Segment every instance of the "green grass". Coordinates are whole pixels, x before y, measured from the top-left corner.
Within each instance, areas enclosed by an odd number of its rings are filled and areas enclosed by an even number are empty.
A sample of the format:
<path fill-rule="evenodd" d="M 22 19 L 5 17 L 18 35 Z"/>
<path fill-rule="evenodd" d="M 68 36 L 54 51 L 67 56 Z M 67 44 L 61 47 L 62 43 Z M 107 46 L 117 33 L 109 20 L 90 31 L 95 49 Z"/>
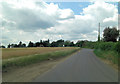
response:
<path fill-rule="evenodd" d="M 5 69 L 9 67 L 13 67 L 16 66 L 16 67 L 29 65 L 35 63 L 37 63 L 43 61 L 48 60 L 48 58 L 56 59 L 57 58 L 66 56 L 71 54 L 79 50 L 81 48 L 76 48 L 71 50 L 57 51 L 48 53 L 35 55 L 26 56 L 15 58 L 7 59 L 3 60 L 2 65 L 3 69 Z"/>
<path fill-rule="evenodd" d="M 97 56 L 103 59 L 108 60 L 112 63 L 115 64 L 119 65 L 118 64 L 118 55 L 119 57 L 118 53 L 114 52 L 116 51 L 111 50 L 107 51 L 109 50 L 104 50 L 104 51 L 100 49 L 95 49 L 94 52 L 96 55 Z"/>

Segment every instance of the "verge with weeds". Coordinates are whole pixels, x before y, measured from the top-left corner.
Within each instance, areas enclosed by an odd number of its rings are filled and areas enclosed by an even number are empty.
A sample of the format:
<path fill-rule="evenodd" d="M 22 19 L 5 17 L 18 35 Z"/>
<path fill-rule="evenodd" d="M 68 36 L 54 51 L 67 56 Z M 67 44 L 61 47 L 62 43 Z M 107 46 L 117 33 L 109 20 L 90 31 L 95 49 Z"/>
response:
<path fill-rule="evenodd" d="M 113 64 L 119 65 L 117 64 L 120 62 L 118 62 L 120 58 L 120 42 L 100 42 L 96 43 L 94 52 L 96 55 L 97 56 L 101 58 L 109 61 Z"/>
<path fill-rule="evenodd" d="M 36 63 L 50 59 L 54 59 L 66 56 L 71 54 L 79 50 L 81 48 L 74 48 L 76 49 L 66 50 L 58 51 L 46 53 L 44 54 L 39 54 L 27 56 L 14 58 L 8 59 L 3 60 L 2 65 L 3 69 L 5 69 L 9 67 L 15 67 L 13 66 L 17 67 L 29 65 L 35 63 Z"/>

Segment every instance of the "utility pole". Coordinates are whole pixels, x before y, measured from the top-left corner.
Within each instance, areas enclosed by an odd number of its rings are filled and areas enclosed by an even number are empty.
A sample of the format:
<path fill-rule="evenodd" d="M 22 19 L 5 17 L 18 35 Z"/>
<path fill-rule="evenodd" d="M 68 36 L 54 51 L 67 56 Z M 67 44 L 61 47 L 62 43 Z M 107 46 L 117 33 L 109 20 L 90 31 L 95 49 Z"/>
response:
<path fill-rule="evenodd" d="M 100 24 L 99 22 L 98 31 L 98 42 L 100 42 Z"/>

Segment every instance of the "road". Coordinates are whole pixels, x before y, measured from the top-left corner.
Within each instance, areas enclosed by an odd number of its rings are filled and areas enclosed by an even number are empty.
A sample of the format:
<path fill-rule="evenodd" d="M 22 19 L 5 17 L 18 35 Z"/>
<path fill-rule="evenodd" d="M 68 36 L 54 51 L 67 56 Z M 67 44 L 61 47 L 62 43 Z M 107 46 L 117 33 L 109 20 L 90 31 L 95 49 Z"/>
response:
<path fill-rule="evenodd" d="M 118 80 L 118 72 L 116 71 L 110 66 L 104 63 L 98 58 L 94 54 L 92 49 L 83 49 L 81 50 L 77 53 L 75 55 L 71 56 L 63 62 L 62 62 L 58 64 L 52 69 L 45 73 L 40 76 L 36 77 L 33 81 L 34 82 L 117 82 Z"/>

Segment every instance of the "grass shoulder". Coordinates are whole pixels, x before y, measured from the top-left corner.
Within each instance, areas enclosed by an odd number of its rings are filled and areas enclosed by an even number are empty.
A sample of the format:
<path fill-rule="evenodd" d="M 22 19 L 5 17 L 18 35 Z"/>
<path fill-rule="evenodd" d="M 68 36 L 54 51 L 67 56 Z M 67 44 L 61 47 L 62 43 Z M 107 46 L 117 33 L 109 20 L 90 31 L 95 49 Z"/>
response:
<path fill-rule="evenodd" d="M 94 52 L 96 55 L 97 56 L 105 63 L 111 65 L 114 69 L 118 71 L 118 56 L 119 56 L 115 51 L 111 50 L 104 50 L 104 51 L 100 49 L 95 49 Z"/>

